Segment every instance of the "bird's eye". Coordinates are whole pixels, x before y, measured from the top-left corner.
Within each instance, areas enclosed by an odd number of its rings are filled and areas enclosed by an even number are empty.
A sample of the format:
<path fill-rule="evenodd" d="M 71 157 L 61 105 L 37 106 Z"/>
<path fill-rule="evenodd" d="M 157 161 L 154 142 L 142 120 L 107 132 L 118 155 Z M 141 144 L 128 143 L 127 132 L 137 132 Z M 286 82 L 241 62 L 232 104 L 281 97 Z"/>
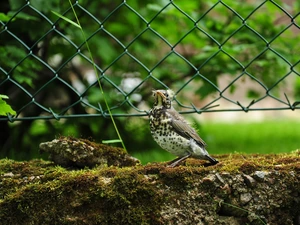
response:
<path fill-rule="evenodd" d="M 168 93 L 166 91 L 164 95 L 167 97 L 169 97 Z"/>

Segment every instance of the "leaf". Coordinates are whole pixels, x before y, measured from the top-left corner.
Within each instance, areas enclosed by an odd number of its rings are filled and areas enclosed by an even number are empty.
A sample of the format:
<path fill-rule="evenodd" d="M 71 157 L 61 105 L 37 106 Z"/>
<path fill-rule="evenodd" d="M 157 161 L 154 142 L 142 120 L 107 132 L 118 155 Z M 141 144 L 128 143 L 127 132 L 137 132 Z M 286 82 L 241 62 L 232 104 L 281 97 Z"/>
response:
<path fill-rule="evenodd" d="M 29 20 L 32 21 L 39 21 L 40 19 L 38 17 L 27 14 L 28 13 L 20 12 L 11 11 L 7 13 L 8 16 L 13 17 L 15 16 L 16 19 L 28 20 L 29 22 Z"/>
<path fill-rule="evenodd" d="M 9 99 L 9 97 L 5 95 L 0 94 L 0 98 L 3 99 Z"/>
<path fill-rule="evenodd" d="M 11 17 L 10 17 L 3 13 L 0 13 L 0 21 L 5 22 L 9 21 Z"/>
<path fill-rule="evenodd" d="M 117 139 L 114 139 L 110 140 L 103 140 L 102 143 L 105 144 L 116 143 L 123 142 L 121 140 Z"/>
<path fill-rule="evenodd" d="M 4 95 L 0 95 L 0 115 L 2 116 L 6 116 L 8 113 L 12 115 L 16 115 L 16 113 L 11 107 L 11 106 L 6 103 L 3 99 L 8 99 L 8 96 Z"/>
<path fill-rule="evenodd" d="M 52 13 L 59 17 L 67 22 L 68 22 L 73 25 L 80 29 L 82 29 L 81 26 L 76 23 L 68 18 L 54 11 L 51 11 Z"/>
<path fill-rule="evenodd" d="M 163 7 L 163 5 L 155 4 L 147 4 L 147 8 L 150 10 L 152 10 L 156 12 L 162 11 L 161 10 Z M 166 12 L 166 10 L 163 11 Z"/>

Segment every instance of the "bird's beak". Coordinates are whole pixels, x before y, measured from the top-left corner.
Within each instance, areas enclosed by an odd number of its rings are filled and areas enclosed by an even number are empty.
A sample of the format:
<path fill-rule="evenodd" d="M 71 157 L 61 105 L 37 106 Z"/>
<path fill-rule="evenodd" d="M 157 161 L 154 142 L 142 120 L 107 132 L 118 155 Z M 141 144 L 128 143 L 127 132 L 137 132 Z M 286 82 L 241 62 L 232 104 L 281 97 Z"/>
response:
<path fill-rule="evenodd" d="M 161 96 L 163 98 L 161 99 L 166 99 L 165 95 L 159 90 L 154 91 L 156 92 L 156 94 Z"/>

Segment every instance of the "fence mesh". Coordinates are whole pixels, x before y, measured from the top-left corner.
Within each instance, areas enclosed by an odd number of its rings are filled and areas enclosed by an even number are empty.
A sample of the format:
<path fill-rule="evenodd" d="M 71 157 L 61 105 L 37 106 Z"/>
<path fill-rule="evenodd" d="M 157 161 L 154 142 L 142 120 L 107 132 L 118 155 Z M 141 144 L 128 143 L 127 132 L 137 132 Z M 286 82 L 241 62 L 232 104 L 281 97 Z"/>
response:
<path fill-rule="evenodd" d="M 17 112 L 16 116 L 7 115 L 0 120 L 18 121 L 23 120 L 102 116 L 107 118 L 108 112 L 103 102 L 103 95 L 100 91 L 97 76 L 92 68 L 96 68 L 113 116 L 145 116 L 152 102 L 150 98 L 152 89 L 171 88 L 175 91 L 175 100 L 181 113 L 194 113 L 226 111 L 277 110 L 292 110 L 299 109 L 300 93 L 300 11 L 299 2 L 263 1 L 188 1 L 78 1 L 71 3 L 53 0 L 49 1 L 10 1 L 10 3 L 1 3 L 0 54 L 1 59 L 0 76 L 0 93 L 10 96 L 9 103 Z M 91 51 L 94 61 L 91 58 L 80 29 L 57 14 L 76 22 L 73 9 L 78 17 Z"/>

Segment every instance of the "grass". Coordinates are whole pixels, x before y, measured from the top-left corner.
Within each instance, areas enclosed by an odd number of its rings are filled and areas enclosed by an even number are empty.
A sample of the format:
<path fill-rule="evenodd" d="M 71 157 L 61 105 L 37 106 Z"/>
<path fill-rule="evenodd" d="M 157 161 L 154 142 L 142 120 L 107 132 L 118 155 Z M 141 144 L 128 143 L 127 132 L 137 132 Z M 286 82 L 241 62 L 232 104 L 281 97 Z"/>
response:
<path fill-rule="evenodd" d="M 199 131 L 200 136 L 207 142 L 207 150 L 212 154 L 226 154 L 239 152 L 240 153 L 258 153 L 262 154 L 275 153 L 283 153 L 290 152 L 297 149 L 300 149 L 300 121 L 282 120 L 275 121 L 253 122 L 229 123 L 214 123 L 210 122 L 201 124 Z M 140 159 L 142 163 L 166 161 L 176 158 L 158 146 L 157 149 L 150 150 L 146 152 L 137 152 L 133 154 L 136 158 Z"/>
<path fill-rule="evenodd" d="M 238 152 L 249 153 L 261 153 L 265 154 L 270 153 L 279 153 L 290 152 L 297 149 L 300 149 L 300 143 L 299 139 L 300 135 L 300 121 L 286 121 L 281 120 L 277 121 L 272 121 L 241 123 L 232 124 L 224 123 L 205 123 L 201 128 L 201 132 L 205 134 L 205 139 L 208 145 L 208 149 L 211 153 L 218 154 Z"/>

